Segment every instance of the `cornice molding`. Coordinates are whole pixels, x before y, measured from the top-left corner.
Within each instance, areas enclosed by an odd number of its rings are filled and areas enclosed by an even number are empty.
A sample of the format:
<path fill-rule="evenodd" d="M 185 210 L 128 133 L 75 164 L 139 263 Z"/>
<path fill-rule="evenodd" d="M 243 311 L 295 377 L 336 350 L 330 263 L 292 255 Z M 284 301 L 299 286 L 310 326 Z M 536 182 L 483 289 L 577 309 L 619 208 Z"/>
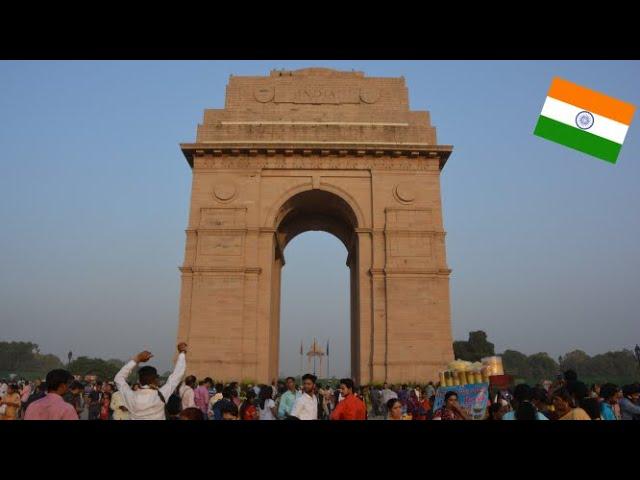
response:
<path fill-rule="evenodd" d="M 183 143 L 179 146 L 192 169 L 194 165 L 194 157 L 203 156 L 240 156 L 255 157 L 261 155 L 268 157 L 293 155 L 326 157 L 330 156 L 343 157 L 349 155 L 357 157 L 371 156 L 375 158 L 386 155 L 390 157 L 404 157 L 412 159 L 421 158 L 439 158 L 439 169 L 442 170 L 454 147 L 450 145 L 437 145 L 421 143 L 354 142 L 328 142 L 256 141 L 220 141 L 218 142 Z"/>

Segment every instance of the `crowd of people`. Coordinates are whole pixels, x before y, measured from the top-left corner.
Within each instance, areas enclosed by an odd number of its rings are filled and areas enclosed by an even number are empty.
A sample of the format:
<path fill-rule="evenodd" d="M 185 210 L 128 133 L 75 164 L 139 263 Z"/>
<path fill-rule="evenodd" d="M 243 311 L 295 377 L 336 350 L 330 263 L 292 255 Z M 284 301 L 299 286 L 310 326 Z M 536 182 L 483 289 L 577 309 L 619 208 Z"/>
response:
<path fill-rule="evenodd" d="M 424 386 L 412 385 L 355 386 L 351 378 L 340 379 L 338 388 L 317 383 L 317 378 L 311 374 L 302 375 L 302 385 L 298 385 L 293 377 L 267 385 L 241 385 L 237 382 L 217 383 L 209 377 L 199 380 L 191 374 L 185 378 L 187 345 L 181 342 L 178 346 L 178 356 L 174 370 L 162 385 L 156 368 L 147 365 L 139 367 L 137 374 L 138 381 L 130 385 L 127 380 L 135 368 L 151 359 L 152 355 L 148 350 L 137 354 L 118 372 L 113 380 L 84 383 L 74 379 L 70 372 L 60 369 L 50 371 L 44 381 L 10 383 L 0 380 L 0 418 L 4 420 L 76 420 L 85 416 L 90 420 L 354 420 L 378 419 L 399 420 L 470 420 L 469 412 L 462 408 L 455 390 L 445 391 L 442 406 L 434 409 L 438 385 L 431 382 Z M 574 371 L 569 370 L 554 382 L 534 385 L 518 384 L 512 389 L 499 390 L 489 399 L 484 420 L 640 420 L 640 383 L 621 387 L 610 383 L 588 387 L 580 381 Z"/>

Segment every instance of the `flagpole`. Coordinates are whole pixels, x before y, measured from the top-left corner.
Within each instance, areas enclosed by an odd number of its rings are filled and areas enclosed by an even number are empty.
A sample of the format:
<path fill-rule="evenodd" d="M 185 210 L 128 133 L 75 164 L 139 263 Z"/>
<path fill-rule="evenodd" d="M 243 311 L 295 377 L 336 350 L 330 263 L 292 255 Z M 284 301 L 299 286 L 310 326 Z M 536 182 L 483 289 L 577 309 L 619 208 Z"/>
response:
<path fill-rule="evenodd" d="M 329 339 L 327 342 L 327 352 L 326 350 L 327 358 L 327 379 L 331 378 L 330 377 L 329 356 Z"/>

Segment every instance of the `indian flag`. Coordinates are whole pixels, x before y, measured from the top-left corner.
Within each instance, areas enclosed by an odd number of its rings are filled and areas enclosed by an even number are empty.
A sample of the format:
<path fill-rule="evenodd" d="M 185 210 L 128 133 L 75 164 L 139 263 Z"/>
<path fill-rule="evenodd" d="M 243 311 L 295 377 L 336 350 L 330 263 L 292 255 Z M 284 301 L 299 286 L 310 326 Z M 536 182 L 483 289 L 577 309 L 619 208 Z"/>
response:
<path fill-rule="evenodd" d="M 633 116 L 635 106 L 560 78 L 554 77 L 534 132 L 535 135 L 563 145 L 615 164 Z"/>

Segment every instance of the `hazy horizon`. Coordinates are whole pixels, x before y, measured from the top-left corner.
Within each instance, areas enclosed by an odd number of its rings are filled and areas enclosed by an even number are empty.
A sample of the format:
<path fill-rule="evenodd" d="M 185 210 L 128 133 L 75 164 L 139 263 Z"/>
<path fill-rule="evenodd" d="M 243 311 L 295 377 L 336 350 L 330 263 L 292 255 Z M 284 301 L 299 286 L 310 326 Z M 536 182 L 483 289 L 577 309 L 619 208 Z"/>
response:
<path fill-rule="evenodd" d="M 0 66 L 0 223 L 0 339 L 38 342 L 41 352 L 57 354 L 64 362 L 69 349 L 77 356 L 126 359 L 143 348 L 155 352 L 153 364 L 163 371 L 169 369 L 176 339 L 181 265 L 183 261 L 192 174 L 178 144 L 193 141 L 205 108 L 222 108 L 228 75 L 268 75 L 271 69 L 295 69 L 313 66 L 362 71 L 368 76 L 405 76 L 412 110 L 429 110 L 440 143 L 455 146 L 441 176 L 447 259 L 450 275 L 453 338 L 466 341 L 469 330 L 485 330 L 499 353 L 509 348 L 528 354 L 547 351 L 553 358 L 578 348 L 592 355 L 640 344 L 640 253 L 640 148 L 637 120 L 632 123 L 616 166 L 536 137 L 532 133 L 553 76 L 559 76 L 636 105 L 640 104 L 640 61 L 352 61 L 91 61 L 1 61 Z M 285 251 L 286 263 L 282 273 L 281 374 L 299 374 L 301 339 L 308 345 L 315 336 L 323 348 L 331 338 L 331 373 L 340 376 L 349 374 L 349 278 L 344 245 L 327 233 L 307 232 L 294 239 Z"/>

